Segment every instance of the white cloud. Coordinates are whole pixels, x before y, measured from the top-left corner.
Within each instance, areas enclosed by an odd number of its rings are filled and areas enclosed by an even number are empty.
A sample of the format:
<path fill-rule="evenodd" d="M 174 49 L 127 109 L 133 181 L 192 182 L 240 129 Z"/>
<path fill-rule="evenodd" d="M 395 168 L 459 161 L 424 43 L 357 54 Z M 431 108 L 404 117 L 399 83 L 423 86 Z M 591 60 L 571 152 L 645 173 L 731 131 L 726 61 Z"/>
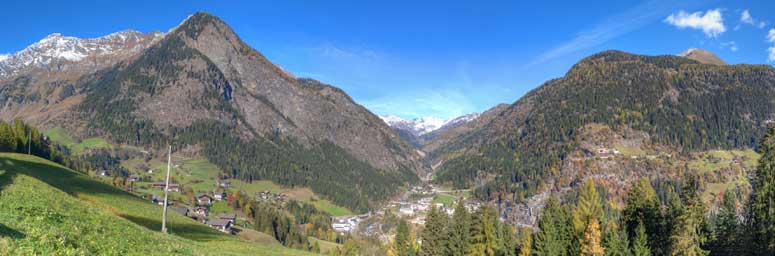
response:
<path fill-rule="evenodd" d="M 0 62 L 1 62 L 9 58 L 11 56 L 8 54 L 0 54 Z"/>
<path fill-rule="evenodd" d="M 755 24 L 755 22 L 753 18 L 750 14 L 749 9 L 748 11 L 747 9 L 743 11 L 741 15 L 740 22 L 743 23 L 753 25 Z"/>
<path fill-rule="evenodd" d="M 775 43 L 775 29 L 770 29 L 768 33 L 767 38 L 766 36 L 768 42 Z"/>
<path fill-rule="evenodd" d="M 768 62 L 775 62 L 775 47 L 769 47 L 768 50 Z"/>
<path fill-rule="evenodd" d="M 683 29 L 684 28 L 698 29 L 703 31 L 708 38 L 715 38 L 726 31 L 726 28 L 723 22 L 723 18 L 720 9 L 713 9 L 704 13 L 700 12 L 688 13 L 682 10 L 677 13 L 672 14 L 665 19 L 664 22 Z"/>

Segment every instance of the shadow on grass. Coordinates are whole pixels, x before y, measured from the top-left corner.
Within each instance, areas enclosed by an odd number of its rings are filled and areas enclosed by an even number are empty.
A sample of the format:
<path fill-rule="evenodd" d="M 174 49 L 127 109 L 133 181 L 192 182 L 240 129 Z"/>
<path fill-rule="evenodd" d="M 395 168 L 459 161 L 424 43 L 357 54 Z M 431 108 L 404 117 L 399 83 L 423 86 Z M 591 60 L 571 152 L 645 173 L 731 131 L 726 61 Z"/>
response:
<path fill-rule="evenodd" d="M 0 237 L 7 237 L 15 239 L 22 239 L 26 237 L 26 235 L 16 230 L 6 226 L 0 223 Z"/>
<path fill-rule="evenodd" d="M 218 240 L 224 240 L 224 234 L 218 231 L 203 225 L 193 224 L 172 223 L 168 222 L 167 227 L 170 234 L 197 241 L 204 242 Z M 151 219 L 132 215 L 120 214 L 119 216 L 137 224 L 145 227 L 151 230 L 157 231 L 161 231 L 161 221 L 158 219 Z"/>
<path fill-rule="evenodd" d="M 2 166 L 0 166 L 0 194 L 1 194 L 5 187 L 11 184 L 16 174 L 15 172 L 11 172 L 6 170 L 3 170 Z"/>
<path fill-rule="evenodd" d="M 115 188 L 109 185 L 97 181 L 83 174 L 75 172 L 59 166 L 5 157 L 0 157 L 0 170 L 7 172 L 3 176 L 21 174 L 35 178 L 67 193 L 75 196 L 79 193 L 85 193 L 94 194 L 98 193 L 119 195 L 126 196 L 132 196 L 131 194 Z M 0 191 L 2 188 L 5 178 L 0 178 Z"/>

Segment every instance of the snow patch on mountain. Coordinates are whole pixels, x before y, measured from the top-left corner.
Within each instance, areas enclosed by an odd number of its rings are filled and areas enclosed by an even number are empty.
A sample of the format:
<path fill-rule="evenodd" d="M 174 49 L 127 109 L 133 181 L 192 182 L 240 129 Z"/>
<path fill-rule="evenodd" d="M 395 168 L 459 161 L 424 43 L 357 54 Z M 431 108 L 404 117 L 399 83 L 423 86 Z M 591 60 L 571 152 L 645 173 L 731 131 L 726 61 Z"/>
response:
<path fill-rule="evenodd" d="M 85 39 L 67 36 L 57 33 L 50 34 L 41 40 L 12 55 L 0 55 L 0 78 L 10 77 L 28 68 L 64 69 L 64 64 L 91 60 L 95 62 L 97 58 L 110 58 L 114 56 L 135 53 L 144 49 L 152 43 L 162 38 L 165 34 L 158 32 L 146 33 L 146 34 L 131 30 L 125 30 L 101 37 Z"/>
<path fill-rule="evenodd" d="M 459 125 L 473 120 L 480 115 L 478 113 L 474 113 L 450 119 L 444 119 L 436 117 L 425 117 L 409 119 L 405 119 L 394 115 L 380 116 L 386 124 L 394 128 L 408 131 L 416 136 L 420 136 L 452 125 Z"/>

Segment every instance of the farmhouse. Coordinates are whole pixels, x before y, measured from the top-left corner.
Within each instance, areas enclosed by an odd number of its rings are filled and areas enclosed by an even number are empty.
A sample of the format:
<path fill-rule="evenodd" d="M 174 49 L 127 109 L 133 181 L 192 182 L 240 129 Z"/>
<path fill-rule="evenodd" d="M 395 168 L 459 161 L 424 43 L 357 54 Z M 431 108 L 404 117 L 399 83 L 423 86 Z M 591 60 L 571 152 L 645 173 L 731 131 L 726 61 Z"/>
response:
<path fill-rule="evenodd" d="M 132 182 L 136 182 L 140 180 L 138 179 L 140 179 L 138 175 L 134 174 L 133 174 L 129 176 L 129 180 Z"/>
<path fill-rule="evenodd" d="M 218 201 L 226 200 L 227 199 L 227 195 L 226 192 L 221 192 L 219 193 L 214 193 L 214 194 L 213 198 Z"/>
<path fill-rule="evenodd" d="M 191 210 L 193 214 L 199 216 L 203 217 L 207 217 L 208 215 L 208 209 L 205 207 L 197 206 L 199 207 L 195 207 Z"/>
<path fill-rule="evenodd" d="M 189 210 L 188 208 L 184 207 L 172 207 L 171 210 L 178 213 L 179 214 L 184 216 L 188 216 Z"/>
<path fill-rule="evenodd" d="M 236 216 L 236 214 L 219 214 L 217 217 L 218 219 L 230 221 L 233 224 L 235 224 Z"/>
<path fill-rule="evenodd" d="M 197 205 L 203 206 L 208 205 L 209 205 L 213 202 L 213 198 L 210 196 L 206 194 L 200 194 L 196 196 L 197 201 Z"/>
<path fill-rule="evenodd" d="M 205 223 L 207 225 L 222 232 L 231 234 L 231 230 L 232 222 L 227 220 L 219 219 L 213 219 L 215 220 L 210 220 Z"/>
<path fill-rule="evenodd" d="M 169 191 L 175 192 L 179 192 L 180 188 L 179 184 L 171 183 L 169 185 Z M 165 187 L 165 182 L 161 182 L 154 182 L 152 185 L 153 188 L 158 189 L 162 189 L 162 191 Z"/>

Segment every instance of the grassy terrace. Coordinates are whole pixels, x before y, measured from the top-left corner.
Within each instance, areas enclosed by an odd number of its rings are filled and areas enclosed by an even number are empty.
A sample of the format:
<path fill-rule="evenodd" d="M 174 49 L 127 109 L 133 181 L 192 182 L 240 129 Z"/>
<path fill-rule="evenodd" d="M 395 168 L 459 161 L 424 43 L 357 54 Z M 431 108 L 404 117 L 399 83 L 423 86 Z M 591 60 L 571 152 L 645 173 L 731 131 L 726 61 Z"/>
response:
<path fill-rule="evenodd" d="M 93 148 L 106 148 L 111 147 L 111 144 L 106 141 L 105 139 L 96 137 L 92 138 L 87 138 L 80 142 L 77 141 L 73 138 L 62 128 L 58 128 L 60 127 L 45 131 L 43 134 L 45 135 L 53 141 L 66 146 L 75 154 L 82 152 L 85 150 Z"/>
<path fill-rule="evenodd" d="M 204 158 L 187 158 L 173 154 L 173 162 L 179 165 L 177 168 L 173 166 L 171 174 L 174 180 L 178 183 L 193 189 L 195 193 L 202 193 L 219 190 L 215 183 L 217 176 L 220 172 L 219 168 Z M 291 199 L 313 203 L 319 210 L 326 212 L 334 216 L 344 216 L 353 214 L 349 209 L 336 205 L 329 200 L 321 199 L 308 188 L 286 188 L 270 181 L 262 180 L 250 183 L 239 180 L 229 180 L 233 184 L 229 191 L 240 191 L 254 197 L 258 192 L 269 191 L 273 193 L 285 193 Z M 143 175 L 152 175 L 153 180 L 160 181 L 164 179 L 166 167 L 166 162 L 157 159 L 153 159 L 146 164 L 141 158 L 122 162 L 125 168 L 135 171 Z M 155 171 L 152 174 L 148 174 L 138 167 L 144 164 Z M 161 194 L 161 190 L 155 190 L 150 189 L 141 192 Z M 178 199 L 182 199 L 180 193 L 173 193 L 173 198 Z M 150 183 L 139 183 L 146 187 L 150 187 Z M 229 211 L 226 209 L 217 208 L 223 211 Z"/>
<path fill-rule="evenodd" d="M 246 241 L 235 236 L 223 234 L 188 218 L 173 213 L 168 216 L 169 236 L 158 232 L 160 225 L 161 208 L 133 195 L 51 162 L 37 157 L 8 153 L 0 153 L 0 220 L 0 255 L 157 255 L 162 254 L 185 255 L 307 255 L 306 252 L 288 249 L 277 245 Z"/>

